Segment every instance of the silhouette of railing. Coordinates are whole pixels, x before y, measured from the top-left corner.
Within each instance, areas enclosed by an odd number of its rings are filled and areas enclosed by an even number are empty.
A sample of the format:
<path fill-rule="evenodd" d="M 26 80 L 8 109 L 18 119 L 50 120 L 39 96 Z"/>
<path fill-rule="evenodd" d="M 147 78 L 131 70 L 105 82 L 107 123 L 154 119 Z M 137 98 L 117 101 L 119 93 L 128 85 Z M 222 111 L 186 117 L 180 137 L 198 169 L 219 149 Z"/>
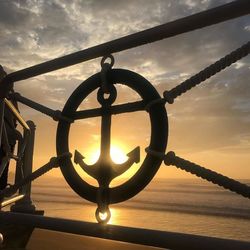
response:
<path fill-rule="evenodd" d="M 35 125 L 32 121 L 25 122 L 16 108 L 11 102 L 15 100 L 51 117 L 57 121 L 63 121 L 70 123 L 78 119 L 83 119 L 103 115 L 102 108 L 81 111 L 75 112 L 74 117 L 67 117 L 58 110 L 53 110 L 41 104 L 35 102 L 16 93 L 11 91 L 14 83 L 36 76 L 99 57 L 105 57 L 111 54 L 178 35 L 245 15 L 250 14 L 250 1 L 246 0 L 239 0 L 233 2 L 155 27 L 71 54 L 24 69 L 9 74 L 3 77 L 0 83 L 0 146 L 4 145 L 7 150 L 5 158 L 1 159 L 0 171 L 0 175 L 11 158 L 17 160 L 16 176 L 14 185 L 8 185 L 5 189 L 0 191 L 1 207 L 17 202 L 13 207 L 14 211 L 30 212 L 34 213 L 35 209 L 30 198 L 31 182 L 54 167 L 58 166 L 66 159 L 70 158 L 71 154 L 67 152 L 56 157 L 52 157 L 50 161 L 42 167 L 32 173 L 32 161 L 34 142 Z M 150 111 L 154 105 L 161 105 L 167 102 L 171 104 L 177 96 L 179 96 L 250 53 L 250 41 L 240 48 L 218 61 L 176 87 L 169 91 L 164 91 L 163 98 L 159 98 L 147 103 L 144 100 L 136 102 L 110 106 L 110 114 L 115 114 L 143 110 Z M 244 196 L 250 199 L 250 187 L 183 159 L 170 152 L 166 155 L 162 152 L 157 152 L 147 147 L 146 152 L 150 155 L 168 164 L 172 164 L 182 169 Z M 177 235 L 168 235 L 158 231 L 159 241 L 151 239 L 141 241 L 140 239 L 136 240 L 133 230 L 120 228 L 116 228 L 111 230 L 121 230 L 121 235 L 112 237 L 110 234 L 100 234 L 100 231 L 93 230 L 91 234 L 86 233 L 86 230 L 80 229 L 73 232 L 98 237 L 110 238 L 148 245 L 178 249 L 188 247 L 187 243 L 180 245 Z M 18 221 L 18 223 L 25 218 L 27 224 L 38 227 L 63 231 L 71 222 L 43 218 L 24 215 L 18 215 L 5 212 L 0 212 L 0 218 L 3 223 Z M 4 117 L 6 108 L 8 108 L 14 117 L 23 126 L 23 134 L 17 132 L 18 150 L 17 156 L 13 154 L 8 143 L 8 135 L 6 131 Z M 237 245 L 237 249 L 246 249 L 250 244 L 238 242 L 235 246 Z M 229 244 L 222 240 L 213 242 L 214 243 L 227 245 L 228 249 L 233 246 L 233 242 Z M 147 234 L 150 232 L 137 230 L 138 235 Z M 199 247 L 204 239 L 199 239 Z M 88 227 L 96 227 L 90 223 Z M 207 239 L 212 245 L 212 240 Z M 167 236 L 167 240 L 162 239 Z M 196 248 L 192 242 L 192 247 Z M 167 241 L 172 243 L 168 245 Z M 18 195 L 15 194 L 19 191 Z"/>

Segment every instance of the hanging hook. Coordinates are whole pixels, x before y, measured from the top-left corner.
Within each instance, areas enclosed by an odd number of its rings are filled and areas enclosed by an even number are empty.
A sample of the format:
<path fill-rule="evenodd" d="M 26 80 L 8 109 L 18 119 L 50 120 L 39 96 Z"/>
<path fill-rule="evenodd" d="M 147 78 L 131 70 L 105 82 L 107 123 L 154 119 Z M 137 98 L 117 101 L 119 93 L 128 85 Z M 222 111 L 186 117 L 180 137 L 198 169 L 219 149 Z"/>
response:
<path fill-rule="evenodd" d="M 111 55 L 107 55 L 109 56 L 104 56 L 101 60 L 101 68 L 102 66 L 101 73 L 101 88 L 103 92 L 103 93 L 108 94 L 110 93 L 109 82 L 108 84 L 107 74 L 109 70 L 113 67 L 114 63 L 114 57 Z M 108 60 L 106 59 L 110 59 L 110 63 L 104 61 Z"/>

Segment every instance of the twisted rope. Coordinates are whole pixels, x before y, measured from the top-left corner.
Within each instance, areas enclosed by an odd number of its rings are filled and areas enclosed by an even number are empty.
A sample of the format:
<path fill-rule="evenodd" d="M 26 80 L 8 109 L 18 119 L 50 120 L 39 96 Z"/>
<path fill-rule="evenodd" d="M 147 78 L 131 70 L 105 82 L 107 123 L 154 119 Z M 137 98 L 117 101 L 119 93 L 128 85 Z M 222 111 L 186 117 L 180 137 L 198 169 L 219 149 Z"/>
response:
<path fill-rule="evenodd" d="M 248 42 L 241 47 L 232 52 L 214 63 L 204 69 L 195 75 L 181 83 L 172 89 L 168 91 L 164 91 L 163 94 L 163 98 L 161 98 L 154 100 L 148 104 L 146 106 L 144 110 L 149 111 L 152 106 L 158 104 L 164 104 L 164 106 L 167 101 L 169 104 L 173 104 L 175 99 L 179 96 L 183 94 L 192 88 L 198 85 L 224 69 L 242 58 L 246 56 L 250 53 L 250 42 Z"/>
<path fill-rule="evenodd" d="M 191 162 L 177 156 L 176 156 L 174 152 L 168 152 L 164 157 L 164 163 L 167 165 L 175 165 L 176 167 L 186 171 L 187 172 L 191 173 L 208 181 L 218 185 L 224 188 L 250 199 L 250 186 L 247 185 L 239 182 L 235 180 L 220 174 L 216 172 L 203 167 Z"/>
<path fill-rule="evenodd" d="M 49 162 L 35 171 L 31 174 L 27 176 L 17 183 L 9 187 L 8 187 L 0 192 L 0 197 L 10 196 L 17 192 L 18 188 L 19 189 L 23 186 L 31 182 L 40 177 L 59 165 L 60 165 L 60 161 L 72 156 L 71 153 L 65 153 L 57 157 L 52 157 Z"/>
<path fill-rule="evenodd" d="M 192 88 L 196 86 L 202 82 L 206 80 L 217 73 L 221 71 L 235 62 L 246 56 L 250 53 L 250 42 L 248 42 L 241 47 L 232 52 L 214 63 L 190 78 L 186 80 L 171 90 L 169 91 L 165 91 L 163 94 L 164 98 L 163 99 L 167 102 L 171 104 L 174 102 L 174 99 L 183 94 Z"/>

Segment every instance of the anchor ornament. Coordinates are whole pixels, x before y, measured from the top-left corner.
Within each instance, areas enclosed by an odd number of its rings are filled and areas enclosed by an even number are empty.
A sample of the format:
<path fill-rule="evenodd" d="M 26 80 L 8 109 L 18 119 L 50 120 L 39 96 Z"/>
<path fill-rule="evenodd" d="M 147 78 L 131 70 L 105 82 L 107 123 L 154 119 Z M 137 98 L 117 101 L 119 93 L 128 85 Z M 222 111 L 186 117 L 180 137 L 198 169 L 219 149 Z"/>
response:
<path fill-rule="evenodd" d="M 108 195 L 105 195 L 105 190 L 108 190 L 110 182 L 116 177 L 119 176 L 128 170 L 134 163 L 138 163 L 140 160 L 140 147 L 137 147 L 127 154 L 128 160 L 121 164 L 116 164 L 112 161 L 110 153 L 111 137 L 111 116 L 110 109 L 113 102 L 115 101 L 117 94 L 115 87 L 112 85 L 108 87 L 111 90 L 107 99 L 104 98 L 104 90 L 100 87 L 97 94 L 97 98 L 98 102 L 102 105 L 102 110 L 106 111 L 102 114 L 101 127 L 101 139 L 100 156 L 96 163 L 92 165 L 86 164 L 83 160 L 84 158 L 79 151 L 75 150 L 74 161 L 75 163 L 80 165 L 83 170 L 88 174 L 97 180 L 99 185 L 100 189 L 98 193 L 98 207 L 96 213 L 96 217 L 99 222 L 106 222 L 110 216 L 107 216 L 105 220 L 101 219 L 100 213 L 108 213 L 109 210 L 108 205 Z"/>
<path fill-rule="evenodd" d="M 75 150 L 74 161 L 75 163 L 80 165 L 83 170 L 98 181 L 99 185 L 109 185 L 112 180 L 113 179 L 127 171 L 134 163 L 138 163 L 140 160 L 140 148 L 139 146 L 135 148 L 127 154 L 128 160 L 121 164 L 116 164 L 112 161 L 110 153 L 111 137 L 111 116 L 110 109 L 112 104 L 116 98 L 116 91 L 114 86 L 112 84 L 112 93 L 111 91 L 108 99 L 104 99 L 104 93 L 100 87 L 97 96 L 98 101 L 102 105 L 102 109 L 105 110 L 104 114 L 102 115 L 101 126 L 101 139 L 100 156 L 96 163 L 92 165 L 86 164 L 83 160 L 84 158 L 79 151 Z"/>
<path fill-rule="evenodd" d="M 140 149 L 139 145 L 127 154 L 128 158 L 126 162 L 120 164 L 116 164 L 112 161 L 110 153 L 111 145 L 111 126 L 113 114 L 121 114 L 125 112 L 133 112 L 133 110 L 129 111 L 117 110 L 113 104 L 117 96 L 117 91 L 115 87 L 117 83 L 122 84 L 132 89 L 139 94 L 142 99 L 142 103 L 145 107 L 151 102 L 160 98 L 160 96 L 153 86 L 143 77 L 133 72 L 122 69 L 112 69 L 114 62 L 114 58 L 110 56 L 103 58 L 101 62 L 102 69 L 100 73 L 95 74 L 82 83 L 72 94 L 66 103 L 61 115 L 73 120 L 84 119 L 84 115 L 77 109 L 80 105 L 91 93 L 97 89 L 97 100 L 101 106 L 99 115 L 101 116 L 101 132 L 100 155 L 98 160 L 93 165 L 89 165 L 84 162 L 84 157 L 79 151 L 75 150 L 74 159 L 74 163 L 79 165 L 86 173 L 96 179 L 98 183 L 98 187 L 92 185 L 79 176 L 71 160 L 68 158 L 61 162 L 60 168 L 66 180 L 73 190 L 82 197 L 97 204 L 96 218 L 99 223 L 104 224 L 108 222 L 111 216 L 109 205 L 127 200 L 139 193 L 152 179 L 160 166 L 162 160 L 148 152 L 135 174 L 126 181 L 118 186 L 110 187 L 112 180 L 125 172 L 135 163 L 140 163 Z M 150 118 L 151 130 L 150 142 L 148 146 L 151 150 L 164 153 L 166 148 L 168 135 L 168 124 L 165 106 L 161 104 L 156 104 L 149 109 L 148 112 Z M 69 133 L 71 123 L 65 120 L 60 120 L 58 124 L 57 133 L 57 154 L 60 155 L 65 152 L 69 152 Z M 109 58 L 111 63 L 104 62 Z M 107 214 L 103 219 L 102 214 Z"/>

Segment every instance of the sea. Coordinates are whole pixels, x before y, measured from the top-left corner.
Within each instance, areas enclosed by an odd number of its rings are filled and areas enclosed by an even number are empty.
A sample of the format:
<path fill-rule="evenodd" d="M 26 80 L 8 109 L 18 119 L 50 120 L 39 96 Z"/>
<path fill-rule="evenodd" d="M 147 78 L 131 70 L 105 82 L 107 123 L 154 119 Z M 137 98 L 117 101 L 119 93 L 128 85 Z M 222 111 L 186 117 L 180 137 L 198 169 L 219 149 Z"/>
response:
<path fill-rule="evenodd" d="M 112 215 L 110 224 L 167 231 L 209 236 L 231 239 L 250 241 L 250 200 L 215 185 L 199 179 L 158 179 L 154 180 L 142 191 L 130 200 L 110 206 Z M 45 215 L 84 221 L 95 222 L 95 215 L 96 205 L 85 200 L 73 192 L 64 179 L 51 177 L 47 179 L 43 177 L 33 183 L 32 190 L 32 200 L 38 209 L 45 211 Z M 246 184 L 250 185 L 250 180 L 241 180 Z"/>

